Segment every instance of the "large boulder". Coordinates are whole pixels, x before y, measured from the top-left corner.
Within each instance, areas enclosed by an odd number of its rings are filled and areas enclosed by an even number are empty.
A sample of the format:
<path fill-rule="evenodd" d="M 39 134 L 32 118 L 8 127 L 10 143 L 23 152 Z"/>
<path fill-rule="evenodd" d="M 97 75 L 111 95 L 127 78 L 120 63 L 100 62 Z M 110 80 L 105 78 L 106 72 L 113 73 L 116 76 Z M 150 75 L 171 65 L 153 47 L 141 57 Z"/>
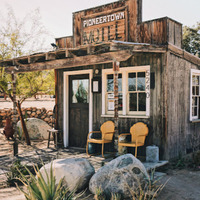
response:
<path fill-rule="evenodd" d="M 42 120 L 35 118 L 27 118 L 25 122 L 26 124 L 27 129 L 29 134 L 30 139 L 48 139 L 48 135 L 49 135 L 47 131 L 48 129 L 52 129 L 47 123 Z M 22 130 L 21 123 L 19 120 L 17 124 L 18 130 L 20 135 L 22 134 Z"/>
<path fill-rule="evenodd" d="M 98 170 L 93 176 L 90 181 L 89 186 L 90 191 L 91 191 L 94 195 L 97 190 L 101 188 L 104 192 L 108 194 L 115 193 L 120 193 L 123 197 L 124 198 L 131 198 L 131 194 L 130 191 L 136 191 L 139 185 L 139 183 L 143 184 L 145 180 L 148 176 L 147 172 L 143 164 L 136 158 L 131 154 L 127 154 L 122 156 L 121 156 L 113 160 Z"/>
<path fill-rule="evenodd" d="M 68 159 L 58 159 L 53 161 L 53 169 L 54 175 L 56 178 L 56 184 L 58 184 L 60 180 L 60 179 L 64 177 L 64 182 L 66 186 L 71 191 L 75 190 L 78 191 L 82 190 L 88 187 L 89 181 L 95 172 L 94 168 L 87 159 L 81 158 L 70 158 Z M 41 168 L 40 171 L 46 180 L 46 174 L 44 168 L 45 168 L 48 174 L 50 173 L 51 163 L 48 163 Z"/>

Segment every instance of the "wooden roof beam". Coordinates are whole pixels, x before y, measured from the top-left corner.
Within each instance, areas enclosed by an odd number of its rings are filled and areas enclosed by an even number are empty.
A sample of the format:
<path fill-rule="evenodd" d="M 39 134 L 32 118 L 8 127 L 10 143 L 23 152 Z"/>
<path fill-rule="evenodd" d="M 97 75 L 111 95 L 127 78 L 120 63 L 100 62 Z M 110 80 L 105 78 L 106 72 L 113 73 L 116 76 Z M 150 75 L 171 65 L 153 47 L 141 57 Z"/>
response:
<path fill-rule="evenodd" d="M 74 67 L 83 66 L 100 64 L 109 63 L 113 62 L 114 59 L 118 61 L 125 61 L 129 59 L 132 55 L 132 52 L 128 50 L 122 50 L 124 51 L 111 52 L 95 55 L 79 56 L 81 57 L 69 58 L 61 59 L 49 61 L 35 63 L 31 63 L 26 65 L 21 65 L 18 71 L 16 71 L 16 73 L 34 71 L 38 71 L 56 69 L 69 68 Z M 9 73 L 13 70 L 12 67 L 5 67 L 6 72 Z"/>

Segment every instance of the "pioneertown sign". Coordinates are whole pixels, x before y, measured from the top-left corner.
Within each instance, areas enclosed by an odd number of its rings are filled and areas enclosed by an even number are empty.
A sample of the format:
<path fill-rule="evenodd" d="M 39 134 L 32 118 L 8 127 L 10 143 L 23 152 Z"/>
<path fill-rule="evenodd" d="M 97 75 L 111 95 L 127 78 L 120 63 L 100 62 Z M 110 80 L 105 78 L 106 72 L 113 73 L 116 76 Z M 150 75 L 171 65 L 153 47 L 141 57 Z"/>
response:
<path fill-rule="evenodd" d="M 98 43 L 106 41 L 117 40 L 125 41 L 126 39 L 126 10 L 125 10 L 103 15 L 98 15 L 94 17 L 82 18 L 82 44 L 87 44 Z"/>

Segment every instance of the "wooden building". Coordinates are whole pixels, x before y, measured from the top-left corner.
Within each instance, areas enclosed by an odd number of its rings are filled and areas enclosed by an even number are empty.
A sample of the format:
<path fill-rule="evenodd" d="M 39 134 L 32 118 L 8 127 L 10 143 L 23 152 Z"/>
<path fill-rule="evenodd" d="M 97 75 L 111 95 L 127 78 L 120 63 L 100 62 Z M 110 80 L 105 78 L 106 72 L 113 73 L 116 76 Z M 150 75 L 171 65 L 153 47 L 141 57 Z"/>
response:
<path fill-rule="evenodd" d="M 55 69 L 57 117 L 57 128 L 63 130 L 63 141 L 64 147 L 72 146 L 81 147 L 85 147 L 87 134 L 92 130 L 98 130 L 101 124 L 108 120 L 113 120 L 114 111 L 113 78 L 113 60 L 120 62 L 119 76 L 118 80 L 119 96 L 119 133 L 128 132 L 131 126 L 135 123 L 140 121 L 146 123 L 149 129 L 149 134 L 146 141 L 146 145 L 155 145 L 159 146 L 160 152 L 160 158 L 168 159 L 183 155 L 192 151 L 200 148 L 200 59 L 188 53 L 181 49 L 182 43 L 182 25 L 174 20 L 167 17 L 144 22 L 142 20 L 142 0 L 122 0 L 113 3 L 73 13 L 73 36 L 64 37 L 56 39 L 56 43 L 59 48 L 54 51 L 27 56 L 1 62 L 8 72 L 15 70 L 15 73 L 42 70 Z"/>

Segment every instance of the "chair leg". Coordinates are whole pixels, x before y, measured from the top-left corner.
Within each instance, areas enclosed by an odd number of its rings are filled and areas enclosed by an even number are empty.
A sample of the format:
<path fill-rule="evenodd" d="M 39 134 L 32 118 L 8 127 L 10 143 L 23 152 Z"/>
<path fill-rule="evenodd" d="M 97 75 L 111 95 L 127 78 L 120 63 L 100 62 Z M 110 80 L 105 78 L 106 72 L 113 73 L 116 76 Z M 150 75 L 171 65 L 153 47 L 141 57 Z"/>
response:
<path fill-rule="evenodd" d="M 102 143 L 102 156 L 104 159 L 104 143 Z"/>
<path fill-rule="evenodd" d="M 87 155 L 89 155 L 88 150 L 88 142 L 87 140 L 86 151 Z"/>
<path fill-rule="evenodd" d="M 137 145 L 135 148 L 135 156 L 137 159 Z"/>

